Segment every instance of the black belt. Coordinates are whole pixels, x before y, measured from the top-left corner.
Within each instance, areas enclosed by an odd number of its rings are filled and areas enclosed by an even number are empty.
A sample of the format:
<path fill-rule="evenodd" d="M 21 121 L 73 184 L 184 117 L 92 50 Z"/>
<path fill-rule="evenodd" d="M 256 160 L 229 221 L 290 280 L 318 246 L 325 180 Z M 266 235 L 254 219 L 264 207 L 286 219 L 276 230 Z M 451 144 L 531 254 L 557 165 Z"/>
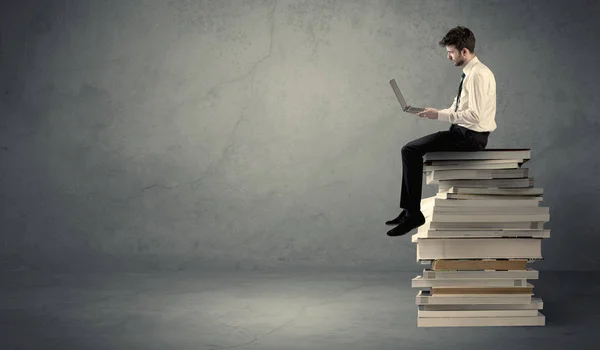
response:
<path fill-rule="evenodd" d="M 488 135 L 491 133 L 488 131 L 483 132 L 475 131 L 470 129 L 456 124 L 452 124 L 450 128 L 451 131 L 454 128 L 459 128 L 468 132 L 480 134 L 484 135 Z"/>

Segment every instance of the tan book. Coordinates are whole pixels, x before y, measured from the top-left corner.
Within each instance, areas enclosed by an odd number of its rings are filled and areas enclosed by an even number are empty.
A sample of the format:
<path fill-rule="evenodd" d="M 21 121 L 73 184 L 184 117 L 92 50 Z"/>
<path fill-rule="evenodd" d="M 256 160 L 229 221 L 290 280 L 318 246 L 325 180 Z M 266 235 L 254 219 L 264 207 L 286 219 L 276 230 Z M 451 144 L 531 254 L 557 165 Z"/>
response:
<path fill-rule="evenodd" d="M 512 260 L 436 260 L 431 263 L 431 270 L 436 271 L 464 270 L 464 271 L 487 270 L 527 270 L 527 265 L 528 260 L 524 259 L 516 259 Z"/>
<path fill-rule="evenodd" d="M 463 295 L 482 294 L 532 294 L 534 286 L 529 282 L 527 287 L 431 287 L 431 293 L 433 296 L 443 294 L 443 295 L 450 294 L 455 295 L 459 294 Z"/>

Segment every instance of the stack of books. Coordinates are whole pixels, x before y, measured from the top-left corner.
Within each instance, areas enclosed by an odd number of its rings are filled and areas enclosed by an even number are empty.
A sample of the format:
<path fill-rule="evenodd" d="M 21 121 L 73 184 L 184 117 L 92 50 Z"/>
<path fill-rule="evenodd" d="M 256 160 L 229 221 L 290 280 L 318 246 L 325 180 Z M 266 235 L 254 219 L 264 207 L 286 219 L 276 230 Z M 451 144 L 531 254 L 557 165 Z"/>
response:
<path fill-rule="evenodd" d="M 550 229 L 544 229 L 544 224 L 550 220 L 548 207 L 542 207 L 543 189 L 534 187 L 534 179 L 529 177 L 529 169 L 521 166 L 531 158 L 530 149 L 489 149 L 480 151 L 452 152 L 434 152 L 424 155 L 424 171 L 427 183 L 439 186 L 436 196 L 422 199 L 420 208 L 427 220 L 411 238 L 416 245 L 417 262 L 427 265 L 422 274 L 412 279 L 412 287 L 420 289 L 415 300 L 418 310 L 417 327 L 498 326 L 545 326 L 545 316 L 540 312 L 543 307 L 542 299 L 533 294 L 534 285 L 527 280 L 538 280 L 539 272 L 526 264 L 543 259 L 541 252 L 542 240 L 550 237 Z"/>

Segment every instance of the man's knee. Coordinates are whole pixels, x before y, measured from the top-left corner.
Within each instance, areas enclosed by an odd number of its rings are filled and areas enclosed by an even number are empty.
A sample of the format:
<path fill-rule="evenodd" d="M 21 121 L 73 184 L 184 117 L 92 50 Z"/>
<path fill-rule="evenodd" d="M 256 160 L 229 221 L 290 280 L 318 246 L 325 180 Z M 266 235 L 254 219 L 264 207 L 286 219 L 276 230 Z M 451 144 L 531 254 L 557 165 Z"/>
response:
<path fill-rule="evenodd" d="M 422 155 L 420 151 L 420 148 L 411 141 L 403 146 L 401 150 L 401 154 L 404 156 L 415 156 Z"/>

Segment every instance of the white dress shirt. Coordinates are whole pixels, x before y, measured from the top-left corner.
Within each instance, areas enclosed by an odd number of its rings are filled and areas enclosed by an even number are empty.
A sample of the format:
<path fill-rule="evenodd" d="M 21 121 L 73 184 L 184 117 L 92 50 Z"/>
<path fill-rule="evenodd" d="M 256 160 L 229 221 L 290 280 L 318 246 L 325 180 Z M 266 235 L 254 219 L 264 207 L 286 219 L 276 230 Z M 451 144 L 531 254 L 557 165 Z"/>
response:
<path fill-rule="evenodd" d="M 462 126 L 471 130 L 481 132 L 489 131 L 490 132 L 496 129 L 495 115 L 496 113 L 496 83 L 494 75 L 490 69 L 485 65 L 475 56 L 462 68 L 465 75 L 460 96 L 459 109 L 455 112 L 457 96 L 455 96 L 451 107 L 446 109 L 439 110 L 438 119 Z"/>

